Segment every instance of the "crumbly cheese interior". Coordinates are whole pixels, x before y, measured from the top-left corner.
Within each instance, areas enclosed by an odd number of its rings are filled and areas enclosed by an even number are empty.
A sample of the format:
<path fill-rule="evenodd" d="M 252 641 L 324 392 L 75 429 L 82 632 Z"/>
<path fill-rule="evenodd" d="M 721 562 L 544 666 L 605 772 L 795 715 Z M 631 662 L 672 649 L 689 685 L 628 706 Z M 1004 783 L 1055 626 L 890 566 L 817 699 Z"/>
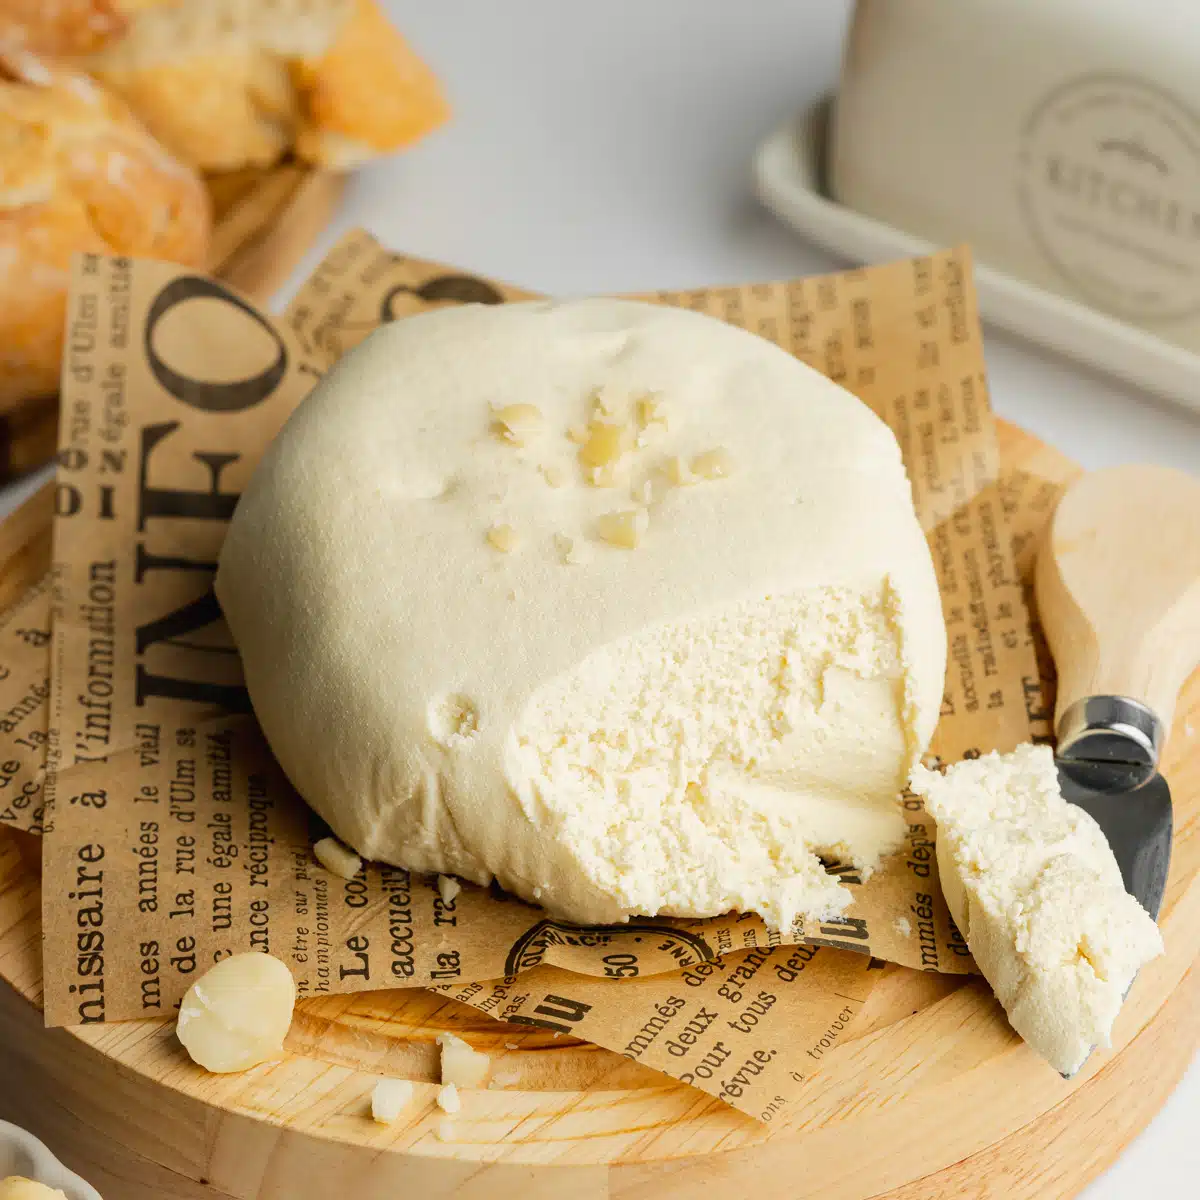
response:
<path fill-rule="evenodd" d="M 501 886 L 574 922 L 613 922 L 644 914 L 710 915 L 733 909 L 759 912 L 774 925 L 841 912 L 850 898 L 818 860 L 825 853 L 869 870 L 904 832 L 895 801 L 933 732 L 944 682 L 945 632 L 933 569 L 894 435 L 863 403 L 773 345 L 722 322 L 681 310 L 619 300 L 449 308 L 390 324 L 345 357 L 289 420 L 241 497 L 223 549 L 215 587 L 241 652 L 254 709 L 281 764 L 340 839 L 366 857 Z"/>
<path fill-rule="evenodd" d="M 1088 813 L 1063 799 L 1050 747 L 1025 745 L 1006 755 L 994 753 L 950 767 L 944 776 L 920 766 L 914 772 L 912 788 L 923 797 L 938 826 L 937 855 L 943 887 L 954 918 L 1017 1032 L 1062 1075 L 1074 1075 L 1095 1045 L 1110 1045 L 1111 1028 L 1139 967 L 1163 951 L 1162 937 L 1152 917 L 1125 890 L 1120 871 L 1102 830 Z"/>
<path fill-rule="evenodd" d="M 868 870 L 903 839 L 904 825 L 895 802 L 908 754 L 901 659 L 884 589 L 819 588 L 740 603 L 713 614 L 671 623 L 600 649 L 534 693 L 513 730 L 506 773 L 529 818 L 566 846 L 576 867 L 594 888 L 631 912 L 710 916 L 735 909 L 760 912 L 775 926 L 788 927 L 799 914 L 828 915 L 844 910 L 849 895 L 820 864 L 822 853 Z M 535 895 L 547 885 L 532 879 Z"/>

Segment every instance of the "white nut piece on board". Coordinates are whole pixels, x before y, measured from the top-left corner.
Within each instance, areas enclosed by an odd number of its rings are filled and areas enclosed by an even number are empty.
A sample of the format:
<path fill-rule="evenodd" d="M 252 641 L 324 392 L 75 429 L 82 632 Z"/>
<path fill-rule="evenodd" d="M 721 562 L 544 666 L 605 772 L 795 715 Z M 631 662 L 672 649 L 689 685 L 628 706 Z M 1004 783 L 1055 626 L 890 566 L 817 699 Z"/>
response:
<path fill-rule="evenodd" d="M 437 1092 L 436 1103 L 445 1113 L 453 1115 L 461 1111 L 461 1100 L 458 1095 L 456 1085 L 452 1083 L 447 1083 Z"/>
<path fill-rule="evenodd" d="M 441 1048 L 441 1077 L 443 1084 L 449 1084 L 457 1088 L 475 1088 L 480 1086 L 486 1078 L 491 1064 L 490 1057 L 486 1054 L 476 1051 L 462 1039 L 449 1032 L 443 1032 L 438 1035 L 436 1040 Z"/>
<path fill-rule="evenodd" d="M 10 1176 L 0 1180 L 0 1200 L 67 1200 L 66 1194 L 60 1190 L 21 1176 Z"/>
<path fill-rule="evenodd" d="M 352 879 L 362 868 L 362 858 L 333 837 L 326 837 L 317 841 L 312 847 L 314 855 L 327 870 L 344 879 Z"/>
<path fill-rule="evenodd" d="M 213 1073 L 240 1072 L 282 1055 L 284 1039 L 290 1026 L 296 995 L 295 983 L 286 965 L 269 954 L 250 952 L 232 956 L 217 963 L 189 988 L 180 1006 L 176 1030 L 178 1038 L 194 1062 Z"/>
<path fill-rule="evenodd" d="M 451 904 L 462 891 L 462 884 L 454 877 L 438 874 L 437 879 L 437 887 L 441 901 L 445 905 Z"/>
<path fill-rule="evenodd" d="M 373 1120 L 381 1124 L 388 1124 L 396 1120 L 399 1116 L 412 1102 L 414 1091 L 412 1082 L 405 1079 L 386 1078 L 378 1080 L 371 1094 L 371 1113 Z"/>

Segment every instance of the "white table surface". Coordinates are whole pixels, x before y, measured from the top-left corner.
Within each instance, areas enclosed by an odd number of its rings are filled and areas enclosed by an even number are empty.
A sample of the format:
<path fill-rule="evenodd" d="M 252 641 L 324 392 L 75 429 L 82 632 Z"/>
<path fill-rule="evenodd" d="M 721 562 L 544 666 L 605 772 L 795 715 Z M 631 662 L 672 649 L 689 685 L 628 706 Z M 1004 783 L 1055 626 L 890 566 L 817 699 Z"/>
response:
<path fill-rule="evenodd" d="M 843 265 L 799 240 L 756 204 L 750 185 L 750 162 L 755 143 L 790 113 L 835 84 L 849 4 L 842 0 L 605 0 L 588 4 L 558 0 L 389 0 L 399 24 L 444 80 L 456 112 L 453 123 L 408 154 L 365 170 L 353 180 L 340 215 L 295 278 L 300 279 L 342 231 L 366 225 L 388 245 L 553 293 L 615 292 L 769 279 L 826 271 Z M 1171 464 L 1200 475 L 1200 418 L 1165 407 L 989 329 L 987 355 L 994 408 L 1090 467 L 1134 460 Z M 1117 1200 L 1149 1194 L 1194 1194 L 1200 1171 L 1200 1064 L 1196 1062 L 1160 1114 L 1107 1173 L 1085 1191 L 1086 1200 Z"/>

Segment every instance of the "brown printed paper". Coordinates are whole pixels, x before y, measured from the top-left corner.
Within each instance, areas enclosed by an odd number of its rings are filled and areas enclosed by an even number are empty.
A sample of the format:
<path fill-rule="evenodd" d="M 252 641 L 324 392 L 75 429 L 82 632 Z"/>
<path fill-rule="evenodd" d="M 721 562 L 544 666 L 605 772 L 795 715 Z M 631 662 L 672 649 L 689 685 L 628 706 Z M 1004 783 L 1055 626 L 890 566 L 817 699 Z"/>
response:
<path fill-rule="evenodd" d="M 46 757 L 48 701 L 50 692 L 49 667 L 50 624 L 50 578 L 45 578 L 0 617 L 0 812 L 0 823 L 37 835 L 43 831 L 43 804 L 42 795 Z"/>
<path fill-rule="evenodd" d="M 229 952 L 268 949 L 290 965 L 301 996 L 431 984 L 460 996 L 481 980 L 480 1005 L 531 969 L 569 971 L 597 1002 L 583 1037 L 620 1050 L 632 1035 L 631 996 L 674 996 L 684 972 L 743 948 L 781 953 L 801 938 L 822 949 L 793 994 L 832 1045 L 839 1006 L 865 997 L 870 955 L 928 969 L 963 972 L 972 966 L 936 885 L 932 825 L 911 798 L 909 844 L 865 882 L 840 869 L 856 900 L 841 921 L 770 935 L 758 918 L 734 914 L 710 921 L 648 920 L 615 927 L 578 928 L 492 891 L 470 887 L 446 903 L 432 880 L 374 864 L 347 882 L 316 866 L 308 847 L 324 830 L 283 779 L 249 714 L 239 665 L 211 592 L 212 567 L 233 505 L 266 444 L 323 369 L 380 322 L 432 304 L 513 299 L 518 293 L 384 251 L 365 234 L 351 234 L 299 293 L 282 327 L 213 282 L 162 264 L 89 256 L 76 267 L 69 312 L 55 542 L 56 594 L 43 887 L 47 1023 L 68 1024 L 170 1013 L 196 974 Z M 978 324 L 965 254 L 948 252 L 925 259 L 809 281 L 648 297 L 707 311 L 772 338 L 856 391 L 897 429 L 938 565 L 951 637 L 952 663 L 936 751 L 947 760 L 1027 738 L 1026 696 L 1037 688 L 1037 669 L 995 481 L 996 448 L 984 385 Z M 816 986 L 827 965 L 860 981 L 844 989 Z M 757 1016 L 795 1017 L 783 1001 Z M 746 1111 L 766 1111 L 758 1088 Z"/>
<path fill-rule="evenodd" d="M 703 1090 L 761 1121 L 770 1122 L 785 1110 L 799 1088 L 817 1072 L 867 1000 L 881 964 L 876 960 L 806 945 L 778 945 L 730 955 L 669 976 L 642 977 L 617 984 L 544 965 L 514 978 L 441 989 L 453 998 L 500 1019 L 583 1038 Z"/>

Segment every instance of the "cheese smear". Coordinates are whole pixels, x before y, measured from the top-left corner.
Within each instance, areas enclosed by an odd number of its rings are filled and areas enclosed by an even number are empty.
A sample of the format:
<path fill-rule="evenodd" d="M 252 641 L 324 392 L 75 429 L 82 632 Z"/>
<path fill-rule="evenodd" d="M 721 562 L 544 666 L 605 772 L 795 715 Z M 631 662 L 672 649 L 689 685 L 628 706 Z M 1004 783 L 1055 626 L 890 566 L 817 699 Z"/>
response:
<path fill-rule="evenodd" d="M 1161 934 L 1146 910 L 1125 890 L 1120 871 L 1102 830 L 1089 814 L 1062 798 L 1052 751 L 1046 746 L 1022 745 L 1008 755 L 993 753 L 954 765 L 943 775 L 918 765 L 911 784 L 937 822 L 937 858 L 942 885 L 951 913 L 1015 1030 L 1062 1075 L 1074 1075 L 1096 1045 L 1109 1046 L 1112 1026 L 1138 968 L 1164 951 Z"/>
<path fill-rule="evenodd" d="M 216 590 L 243 658 L 247 687 L 268 740 L 294 784 L 343 841 L 368 858 L 501 886 L 572 921 L 620 922 L 635 914 L 713 915 L 734 909 L 761 913 L 774 927 L 845 911 L 850 895 L 820 863 L 831 856 L 868 872 L 905 833 L 896 799 L 928 743 L 940 708 L 946 641 L 935 577 L 895 438 L 858 399 L 765 340 L 694 312 L 624 301 L 586 300 L 438 310 L 383 327 L 343 359 L 298 409 L 267 453 L 238 505 L 220 560 Z"/>

